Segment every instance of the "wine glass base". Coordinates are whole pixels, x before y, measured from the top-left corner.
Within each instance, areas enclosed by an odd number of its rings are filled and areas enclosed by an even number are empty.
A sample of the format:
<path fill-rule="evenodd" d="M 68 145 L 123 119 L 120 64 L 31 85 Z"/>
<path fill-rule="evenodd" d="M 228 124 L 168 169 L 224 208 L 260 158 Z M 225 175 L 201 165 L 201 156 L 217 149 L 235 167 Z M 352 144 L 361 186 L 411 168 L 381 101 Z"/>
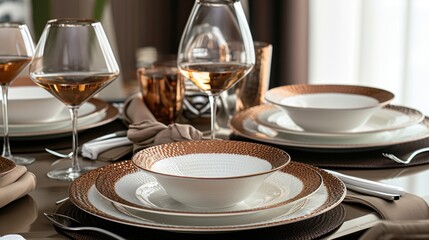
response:
<path fill-rule="evenodd" d="M 16 163 L 14 164 L 21 165 L 28 165 L 34 162 L 35 160 L 35 158 L 33 157 L 14 156 L 9 156 L 11 157 L 5 157 L 8 159 L 14 162 Z"/>
<path fill-rule="evenodd" d="M 72 181 L 77 178 L 86 173 L 97 168 L 97 167 L 92 166 L 88 166 L 86 167 L 82 167 L 81 166 L 80 171 L 75 171 L 71 168 L 58 169 L 54 170 L 51 171 L 47 173 L 47 176 L 52 179 L 64 181 Z"/>

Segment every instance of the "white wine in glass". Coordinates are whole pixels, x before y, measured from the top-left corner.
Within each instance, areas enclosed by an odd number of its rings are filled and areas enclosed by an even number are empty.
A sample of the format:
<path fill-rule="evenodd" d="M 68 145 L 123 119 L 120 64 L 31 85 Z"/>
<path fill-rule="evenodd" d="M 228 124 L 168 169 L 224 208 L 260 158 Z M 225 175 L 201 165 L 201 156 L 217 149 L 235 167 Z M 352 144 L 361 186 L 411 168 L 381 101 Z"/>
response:
<path fill-rule="evenodd" d="M 179 45 L 178 58 L 178 67 L 182 75 L 190 79 L 197 87 L 208 95 L 211 108 L 211 138 L 216 139 L 216 112 L 217 102 L 220 94 L 233 86 L 250 72 L 255 62 L 255 56 L 252 37 L 241 4 L 239 0 L 196 0 L 184 31 Z"/>
<path fill-rule="evenodd" d="M 84 173 L 94 168 L 90 167 L 80 167 L 78 157 L 78 141 L 77 116 L 79 107 L 90 99 L 116 78 L 119 74 L 119 68 L 101 24 L 93 20 L 79 19 L 56 19 L 48 22 L 45 28 L 37 46 L 34 58 L 30 66 L 30 76 L 35 83 L 48 91 L 65 104 L 70 110 L 72 122 L 72 133 L 73 137 L 72 148 L 72 165 L 70 168 L 58 169 L 48 172 L 48 177 L 55 179 L 72 181 Z"/>
<path fill-rule="evenodd" d="M 205 63 L 197 63 L 181 64 L 181 73 L 188 78 L 200 89 L 208 94 L 217 95 L 230 88 L 240 80 L 246 75 L 251 65 L 246 64 L 234 63 L 218 63 L 209 62 Z"/>
<path fill-rule="evenodd" d="M 10 147 L 9 136 L 8 109 L 8 90 L 9 86 L 12 82 L 19 74 L 30 62 L 34 53 L 34 48 L 33 41 L 29 32 L 28 28 L 25 24 L 17 23 L 5 22 L 0 24 L 0 81 L 2 92 L 1 96 L 2 102 L 3 128 L 3 148 L 2 157 L 9 159 L 20 165 L 28 165 L 35 161 L 35 158 L 31 157 L 18 156 L 12 155 Z"/>

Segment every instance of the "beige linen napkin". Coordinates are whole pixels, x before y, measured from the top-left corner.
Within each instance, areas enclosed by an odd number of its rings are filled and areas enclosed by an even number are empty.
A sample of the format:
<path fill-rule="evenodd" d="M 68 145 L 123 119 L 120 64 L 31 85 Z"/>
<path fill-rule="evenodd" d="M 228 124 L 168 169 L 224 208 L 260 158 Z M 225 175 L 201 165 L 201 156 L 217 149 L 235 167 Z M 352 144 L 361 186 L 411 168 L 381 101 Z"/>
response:
<path fill-rule="evenodd" d="M 7 174 L 3 175 L 5 176 L 0 177 L 0 188 L 4 187 L 13 183 L 19 179 L 22 175 L 24 175 L 27 170 L 27 169 L 25 166 L 17 165 L 12 171 Z"/>
<path fill-rule="evenodd" d="M 379 223 L 370 229 L 361 236 L 360 240 L 376 240 L 405 239 L 429 239 L 429 219 L 427 220 L 403 221 L 383 221 Z"/>
<path fill-rule="evenodd" d="M 348 191 L 344 202 L 348 203 L 361 204 L 371 208 L 379 214 L 383 220 L 412 220 L 429 219 L 429 209 L 428 205 L 425 200 L 413 194 L 405 193 L 399 200 L 393 201 L 388 201 L 380 198 L 356 193 L 352 191 Z"/>
<path fill-rule="evenodd" d="M 125 101 L 124 110 L 124 119 L 130 123 L 127 135 L 130 140 L 134 143 L 134 152 L 152 146 L 165 143 L 205 139 L 202 133 L 191 125 L 174 123 L 167 126 L 165 124 L 158 122 L 144 103 L 141 97 L 141 94 L 136 94 Z"/>
<path fill-rule="evenodd" d="M 36 178 L 34 174 L 30 172 L 28 172 L 25 166 L 18 165 L 15 169 L 0 178 L 0 208 L 8 204 L 13 201 L 22 197 L 26 195 L 34 189 L 36 185 Z"/>

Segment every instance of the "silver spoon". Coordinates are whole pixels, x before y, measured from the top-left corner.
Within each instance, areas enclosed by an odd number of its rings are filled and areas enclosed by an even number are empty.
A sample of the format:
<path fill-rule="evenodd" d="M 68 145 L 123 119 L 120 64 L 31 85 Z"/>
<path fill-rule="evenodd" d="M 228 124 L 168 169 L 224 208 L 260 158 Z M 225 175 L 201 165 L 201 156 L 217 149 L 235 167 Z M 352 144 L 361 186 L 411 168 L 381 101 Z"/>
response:
<path fill-rule="evenodd" d="M 65 215 L 53 213 L 44 213 L 45 216 L 56 226 L 62 229 L 72 231 L 93 231 L 97 232 L 102 233 L 116 239 L 120 240 L 124 240 L 126 239 L 116 234 L 106 230 L 99 228 L 96 227 L 82 226 L 82 224 L 76 220 L 72 218 Z"/>

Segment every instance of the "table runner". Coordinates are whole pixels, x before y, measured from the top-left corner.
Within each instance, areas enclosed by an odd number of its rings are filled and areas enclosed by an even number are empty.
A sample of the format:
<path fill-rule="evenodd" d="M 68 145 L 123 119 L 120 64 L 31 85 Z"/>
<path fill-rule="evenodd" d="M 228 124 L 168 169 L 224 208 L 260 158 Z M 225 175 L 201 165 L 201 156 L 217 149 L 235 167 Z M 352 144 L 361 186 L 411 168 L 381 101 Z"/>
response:
<path fill-rule="evenodd" d="M 412 162 L 407 165 L 400 164 L 393 161 L 382 156 L 383 152 L 391 153 L 401 158 L 410 152 L 425 147 L 429 147 L 429 137 L 421 140 L 411 142 L 392 146 L 384 148 L 373 149 L 368 151 L 349 151 L 349 152 L 341 150 L 337 151 L 331 151 L 312 149 L 305 150 L 270 144 L 285 150 L 291 155 L 293 161 L 296 161 L 312 165 L 323 168 L 375 169 L 386 168 L 398 168 L 410 166 L 414 166 L 429 163 L 429 152 L 417 155 Z M 231 139 L 258 142 L 234 135 L 231 135 Z"/>
<path fill-rule="evenodd" d="M 140 228 L 112 222 L 96 217 L 81 210 L 75 206 L 68 200 L 58 207 L 55 212 L 67 215 L 79 220 L 86 225 L 97 226 L 114 232 L 128 239 L 143 239 L 147 240 L 156 239 L 200 239 L 203 237 L 208 240 L 213 239 L 219 239 L 220 236 L 223 240 L 234 239 L 269 239 L 273 240 L 280 239 L 290 239 L 294 240 L 307 239 L 314 239 L 326 235 L 341 226 L 344 221 L 346 212 L 343 205 L 339 205 L 333 209 L 321 215 L 302 221 L 280 226 L 251 230 L 240 231 L 227 233 L 205 234 L 195 234 L 177 233 L 151 229 Z M 88 231 L 80 232 L 76 232 L 66 231 L 56 228 L 60 232 L 74 239 L 80 239 L 84 240 L 89 239 L 105 239 L 108 238 L 104 235 Z"/>

